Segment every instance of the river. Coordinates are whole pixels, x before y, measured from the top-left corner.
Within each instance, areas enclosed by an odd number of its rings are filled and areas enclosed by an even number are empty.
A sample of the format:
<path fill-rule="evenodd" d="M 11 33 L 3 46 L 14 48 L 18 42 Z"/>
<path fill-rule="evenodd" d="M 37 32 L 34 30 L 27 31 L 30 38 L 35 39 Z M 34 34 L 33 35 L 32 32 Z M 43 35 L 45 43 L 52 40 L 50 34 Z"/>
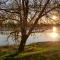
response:
<path fill-rule="evenodd" d="M 32 33 L 27 40 L 26 45 L 29 44 L 38 42 L 42 42 L 53 41 L 51 42 L 55 41 L 59 41 L 60 39 L 60 28 L 58 27 L 54 27 L 51 29 L 49 29 L 44 32 L 40 33 Z M 11 37 L 10 37 L 8 41 L 7 42 L 8 33 L 9 35 L 8 31 L 4 31 L 4 35 L 2 30 L 1 32 L 0 30 L 0 46 L 3 46 L 4 44 L 4 46 L 9 44 L 10 45 L 15 43 L 15 41 L 13 41 Z"/>

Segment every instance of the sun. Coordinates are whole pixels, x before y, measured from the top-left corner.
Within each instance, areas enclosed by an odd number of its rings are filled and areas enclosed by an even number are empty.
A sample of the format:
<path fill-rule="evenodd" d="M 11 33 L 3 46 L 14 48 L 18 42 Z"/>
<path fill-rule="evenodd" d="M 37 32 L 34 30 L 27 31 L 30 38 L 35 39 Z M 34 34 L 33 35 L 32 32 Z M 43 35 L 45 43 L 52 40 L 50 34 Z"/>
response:
<path fill-rule="evenodd" d="M 58 36 L 57 29 L 56 27 L 53 27 L 52 30 L 51 34 L 50 32 L 49 35 L 53 40 L 53 41 L 57 41 Z"/>
<path fill-rule="evenodd" d="M 58 17 L 54 15 L 53 14 L 52 19 L 56 20 L 57 18 Z"/>
<path fill-rule="evenodd" d="M 57 31 L 56 27 L 53 27 L 52 31 L 53 29 L 53 32 L 56 32 Z"/>
<path fill-rule="evenodd" d="M 52 31 L 50 35 L 52 38 L 57 38 L 58 36 L 57 32 L 57 28 L 54 26 L 53 25 Z"/>

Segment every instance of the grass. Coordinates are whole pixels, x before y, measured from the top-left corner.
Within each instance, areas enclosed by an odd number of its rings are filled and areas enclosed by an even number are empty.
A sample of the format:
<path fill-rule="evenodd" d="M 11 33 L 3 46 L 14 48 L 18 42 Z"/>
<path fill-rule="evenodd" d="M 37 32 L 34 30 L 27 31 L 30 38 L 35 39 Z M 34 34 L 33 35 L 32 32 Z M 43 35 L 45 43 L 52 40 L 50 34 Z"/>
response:
<path fill-rule="evenodd" d="M 8 47 L 4 48 L 4 47 L 0 49 L 0 60 L 60 60 L 60 42 L 47 42 L 43 43 L 37 43 L 26 46 L 25 47 L 25 51 L 21 53 L 20 53 L 16 56 L 12 57 L 8 55 L 15 53 L 16 51 L 16 47 L 9 47 L 11 48 Z M 9 56 L 9 57 L 8 58 L 8 56 Z"/>

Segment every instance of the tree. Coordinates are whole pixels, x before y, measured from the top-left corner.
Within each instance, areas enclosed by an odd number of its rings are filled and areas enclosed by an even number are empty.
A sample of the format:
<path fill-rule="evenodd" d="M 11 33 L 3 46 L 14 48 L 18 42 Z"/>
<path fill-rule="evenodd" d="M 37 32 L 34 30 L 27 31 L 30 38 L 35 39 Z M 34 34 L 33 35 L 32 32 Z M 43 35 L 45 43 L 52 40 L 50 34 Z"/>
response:
<path fill-rule="evenodd" d="M 20 44 L 18 50 L 18 52 L 22 52 L 24 49 L 25 44 L 28 38 L 34 29 L 37 24 L 39 20 L 42 20 L 40 19 L 44 16 L 46 16 L 52 11 L 58 10 L 60 7 L 60 1 L 58 0 L 10 0 L 12 1 L 6 0 L 8 1 L 0 2 L 0 6 L 4 6 L 2 7 L 0 7 L 0 11 L 2 12 L 3 11 L 6 13 L 3 17 L 3 19 L 8 20 L 8 19 L 17 21 L 19 25 L 20 30 L 15 29 L 17 30 L 13 30 L 15 31 L 10 33 L 14 33 L 19 32 L 17 33 L 21 32 L 21 39 Z M 29 23 L 27 22 L 32 23 L 32 26 L 29 27 L 29 30 L 27 26 L 29 26 L 27 24 Z M 17 17 L 16 16 L 18 16 L 18 20 Z M 28 29 L 28 33 L 27 31 Z M 2 15 L 3 15 L 3 14 L 2 13 Z M 5 15 L 6 15 L 6 16 L 5 17 Z M 14 16 L 14 17 L 13 18 L 13 16 Z"/>

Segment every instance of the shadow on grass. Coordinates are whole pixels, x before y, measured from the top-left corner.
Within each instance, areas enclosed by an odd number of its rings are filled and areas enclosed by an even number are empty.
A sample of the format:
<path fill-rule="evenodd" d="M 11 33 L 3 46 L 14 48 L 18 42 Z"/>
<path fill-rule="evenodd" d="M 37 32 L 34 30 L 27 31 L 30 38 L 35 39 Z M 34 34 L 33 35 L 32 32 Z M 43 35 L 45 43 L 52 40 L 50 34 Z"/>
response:
<path fill-rule="evenodd" d="M 17 59 L 13 58 L 19 54 L 17 51 L 16 53 L 5 56 L 4 60 L 15 60 Z"/>

